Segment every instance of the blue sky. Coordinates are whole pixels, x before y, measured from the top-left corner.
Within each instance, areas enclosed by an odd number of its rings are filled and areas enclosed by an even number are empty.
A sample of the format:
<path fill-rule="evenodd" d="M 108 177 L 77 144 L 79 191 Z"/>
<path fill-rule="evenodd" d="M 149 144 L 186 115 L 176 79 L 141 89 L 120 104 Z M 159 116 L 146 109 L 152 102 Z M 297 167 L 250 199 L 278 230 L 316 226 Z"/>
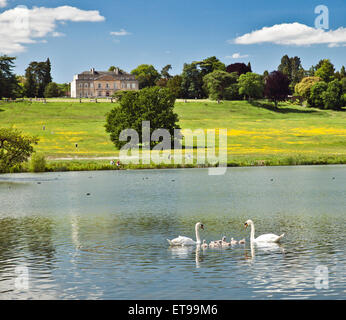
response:
<path fill-rule="evenodd" d="M 338 70 L 345 62 L 346 38 L 334 45 L 324 43 L 307 45 L 287 44 L 280 44 L 255 40 L 248 44 L 233 43 L 235 39 L 256 30 L 276 25 L 297 23 L 313 28 L 316 15 L 313 11 L 317 5 L 324 4 L 329 8 L 329 27 L 332 31 L 345 26 L 346 4 L 344 0 L 323 1 L 297 0 L 288 1 L 272 0 L 261 1 L 245 0 L 240 1 L 224 0 L 207 1 L 203 0 L 138 0 L 124 1 L 112 0 L 54 1 L 28 1 L 2 0 L 5 4 L 0 9 L 0 16 L 19 5 L 25 5 L 30 10 L 35 7 L 57 8 L 63 6 L 75 7 L 83 11 L 98 10 L 98 21 L 75 21 L 71 18 L 64 20 L 54 21 L 54 30 L 34 39 L 35 43 L 23 43 L 20 51 L 6 53 L 17 57 L 15 72 L 21 75 L 32 60 L 41 61 L 49 57 L 52 63 L 53 80 L 60 83 L 71 81 L 74 74 L 94 67 L 98 70 L 106 70 L 110 65 L 115 65 L 129 72 L 141 63 L 153 64 L 159 71 L 165 64 L 171 64 L 173 68 L 172 73 L 177 74 L 181 72 L 184 63 L 203 59 L 210 56 L 216 56 L 227 65 L 236 62 L 251 62 L 253 71 L 261 73 L 265 70 L 271 71 L 277 68 L 281 58 L 285 54 L 301 57 L 304 67 L 308 68 L 323 58 L 330 58 Z M 126 35 L 110 35 L 111 32 L 124 33 Z M 0 33 L 0 52 L 3 40 Z"/>

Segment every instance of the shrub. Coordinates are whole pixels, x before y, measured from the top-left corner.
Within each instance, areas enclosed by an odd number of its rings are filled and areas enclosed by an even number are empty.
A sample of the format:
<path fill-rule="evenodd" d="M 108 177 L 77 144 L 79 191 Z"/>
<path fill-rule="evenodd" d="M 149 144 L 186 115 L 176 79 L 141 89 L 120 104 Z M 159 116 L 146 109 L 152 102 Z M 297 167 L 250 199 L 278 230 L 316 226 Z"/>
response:
<path fill-rule="evenodd" d="M 328 85 L 326 82 L 322 81 L 316 83 L 312 86 L 310 91 L 310 95 L 308 99 L 308 105 L 311 107 L 319 108 L 323 108 L 324 107 L 324 103 L 322 95 L 326 91 L 328 87 Z"/>
<path fill-rule="evenodd" d="M 35 152 L 31 158 L 30 165 L 30 170 L 33 172 L 45 172 L 46 168 L 46 160 L 44 155 L 42 154 L 36 153 Z"/>

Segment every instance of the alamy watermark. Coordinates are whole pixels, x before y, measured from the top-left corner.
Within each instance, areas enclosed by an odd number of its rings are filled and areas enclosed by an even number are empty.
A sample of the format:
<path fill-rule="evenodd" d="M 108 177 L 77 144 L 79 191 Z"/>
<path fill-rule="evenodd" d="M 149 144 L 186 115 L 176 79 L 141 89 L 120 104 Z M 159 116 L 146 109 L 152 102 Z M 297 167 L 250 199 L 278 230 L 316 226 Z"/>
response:
<path fill-rule="evenodd" d="M 329 10 L 327 6 L 323 5 L 318 5 L 317 7 L 316 5 L 314 12 L 318 15 L 315 20 L 315 28 L 318 29 L 325 29 L 325 30 L 329 29 Z"/>
<path fill-rule="evenodd" d="M 315 269 L 315 288 L 319 290 L 325 289 L 329 289 L 329 270 L 327 266 L 322 265 L 318 265 Z"/>
<path fill-rule="evenodd" d="M 29 271 L 28 267 L 24 266 L 17 266 L 15 269 L 15 274 L 16 276 L 14 280 L 14 285 L 16 290 L 21 291 L 28 291 L 29 289 Z"/>
<path fill-rule="evenodd" d="M 128 142 L 120 149 L 119 160 L 124 163 L 141 164 L 148 164 L 152 163 L 157 164 L 186 164 L 209 165 L 209 175 L 224 175 L 227 169 L 227 129 L 209 129 L 207 130 L 199 129 L 194 130 L 184 129 L 184 149 L 181 141 L 183 136 L 180 129 L 173 129 L 173 137 L 169 130 L 163 128 L 154 130 L 151 134 L 150 121 L 142 121 L 142 140 L 140 141 L 138 132 L 133 129 L 125 129 L 120 133 L 119 140 Z"/>

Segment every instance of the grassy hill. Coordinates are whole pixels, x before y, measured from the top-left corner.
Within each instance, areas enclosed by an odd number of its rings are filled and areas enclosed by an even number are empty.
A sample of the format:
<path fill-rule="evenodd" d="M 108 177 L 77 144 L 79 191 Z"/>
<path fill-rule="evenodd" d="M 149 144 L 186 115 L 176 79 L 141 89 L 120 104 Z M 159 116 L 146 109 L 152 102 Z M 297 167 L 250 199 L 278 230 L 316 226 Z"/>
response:
<path fill-rule="evenodd" d="M 228 128 L 228 160 L 230 164 L 239 165 L 318 163 L 346 163 L 346 111 L 337 111 L 312 109 L 288 104 L 280 104 L 277 109 L 271 104 L 264 102 L 256 102 L 251 104 L 246 101 L 229 101 L 218 104 L 213 101 L 199 101 L 177 102 L 175 109 L 179 116 L 181 129 L 199 129 Z M 41 102 L 25 103 L 10 103 L 0 104 L 0 127 L 16 127 L 26 133 L 39 136 L 40 140 L 36 150 L 45 154 L 50 159 L 69 157 L 114 157 L 118 154 L 104 129 L 105 114 L 116 105 L 108 102 L 96 103 L 54 100 L 45 104 Z"/>

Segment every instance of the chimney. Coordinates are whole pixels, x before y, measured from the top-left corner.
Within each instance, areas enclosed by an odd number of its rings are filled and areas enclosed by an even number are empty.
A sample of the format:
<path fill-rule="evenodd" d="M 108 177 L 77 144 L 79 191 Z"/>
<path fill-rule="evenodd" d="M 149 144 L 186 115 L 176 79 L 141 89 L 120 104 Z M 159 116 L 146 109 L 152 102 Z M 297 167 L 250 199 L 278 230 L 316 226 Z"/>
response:
<path fill-rule="evenodd" d="M 114 70 L 115 74 L 118 75 L 119 73 L 119 69 L 117 66 Z"/>
<path fill-rule="evenodd" d="M 93 75 L 95 73 L 95 69 L 93 68 L 90 69 L 90 70 Z"/>

